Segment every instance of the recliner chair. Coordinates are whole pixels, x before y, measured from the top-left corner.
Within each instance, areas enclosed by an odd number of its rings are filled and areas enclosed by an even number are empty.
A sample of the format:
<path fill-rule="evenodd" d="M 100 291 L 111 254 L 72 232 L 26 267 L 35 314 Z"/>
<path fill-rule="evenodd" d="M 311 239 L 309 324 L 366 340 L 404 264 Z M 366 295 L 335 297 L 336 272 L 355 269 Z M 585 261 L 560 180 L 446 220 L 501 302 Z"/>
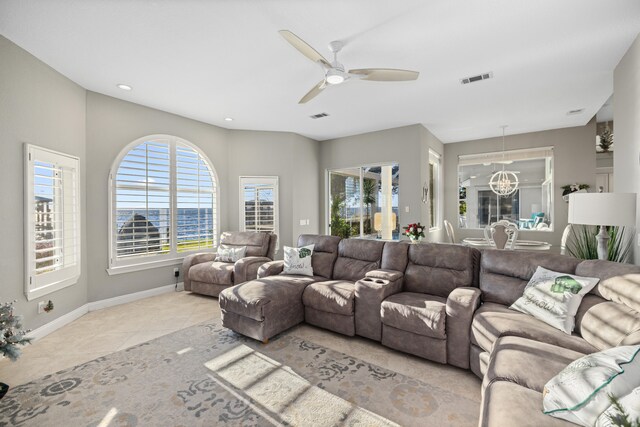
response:
<path fill-rule="evenodd" d="M 216 254 L 210 252 L 193 254 L 183 258 L 182 271 L 185 291 L 190 291 L 201 294 L 213 296 L 218 296 L 220 292 L 226 288 L 257 278 L 257 270 L 264 264 L 273 260 L 276 251 L 277 235 L 263 232 L 226 232 L 221 235 L 220 241 L 222 245 L 239 247 L 246 246 L 246 256 L 234 263 L 215 261 Z"/>

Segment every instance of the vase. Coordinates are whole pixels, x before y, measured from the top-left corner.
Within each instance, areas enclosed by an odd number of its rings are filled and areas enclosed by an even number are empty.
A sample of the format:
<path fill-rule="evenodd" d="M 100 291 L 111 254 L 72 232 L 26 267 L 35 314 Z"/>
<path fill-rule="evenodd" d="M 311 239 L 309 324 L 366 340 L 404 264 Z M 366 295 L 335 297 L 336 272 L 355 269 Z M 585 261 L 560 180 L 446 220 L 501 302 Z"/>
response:
<path fill-rule="evenodd" d="M 419 242 L 423 239 L 422 237 L 418 237 L 410 236 L 409 239 L 410 237 L 411 244 L 416 244 L 421 243 Z"/>
<path fill-rule="evenodd" d="M 7 384 L 0 382 L 0 399 L 2 399 L 7 392 L 9 388 L 9 387 Z"/>

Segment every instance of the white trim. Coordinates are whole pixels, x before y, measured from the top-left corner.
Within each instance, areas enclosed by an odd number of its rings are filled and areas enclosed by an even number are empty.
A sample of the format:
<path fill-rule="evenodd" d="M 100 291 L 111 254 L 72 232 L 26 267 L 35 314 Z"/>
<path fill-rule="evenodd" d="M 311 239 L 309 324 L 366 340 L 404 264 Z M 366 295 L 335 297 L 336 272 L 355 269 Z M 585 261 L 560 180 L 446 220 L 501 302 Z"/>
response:
<path fill-rule="evenodd" d="M 127 303 L 146 298 L 171 292 L 175 290 L 175 284 L 168 285 L 137 292 L 88 303 L 88 311 L 90 312 Z M 183 288 L 183 282 L 178 282 L 178 289 Z"/>
<path fill-rule="evenodd" d="M 132 302 L 138 300 L 171 292 L 175 290 L 175 285 L 171 284 L 156 288 L 115 297 L 89 303 L 85 304 L 70 312 L 65 314 L 30 332 L 27 336 L 35 340 L 38 340 L 44 337 L 78 319 L 87 313 L 110 307 Z M 178 290 L 184 289 L 183 282 L 178 282 Z"/>
<path fill-rule="evenodd" d="M 37 341 L 38 340 L 46 336 L 79 318 L 88 313 L 88 304 L 84 304 L 76 309 L 59 317 L 32 331 L 27 336 Z"/>

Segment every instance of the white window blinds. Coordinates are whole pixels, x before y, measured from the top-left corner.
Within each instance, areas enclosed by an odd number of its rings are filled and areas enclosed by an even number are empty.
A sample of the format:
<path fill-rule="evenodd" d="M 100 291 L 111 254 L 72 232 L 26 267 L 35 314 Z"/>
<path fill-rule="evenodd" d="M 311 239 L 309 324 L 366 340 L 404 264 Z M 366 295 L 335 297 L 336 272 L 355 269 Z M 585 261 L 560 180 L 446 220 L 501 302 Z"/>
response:
<path fill-rule="evenodd" d="M 240 223 L 243 231 L 255 231 L 272 232 L 278 235 L 278 177 L 240 177 Z"/>
<path fill-rule="evenodd" d="M 26 272 L 27 282 L 25 286 L 26 296 L 30 300 L 76 283 L 80 275 L 81 256 L 80 237 L 80 219 L 79 158 L 26 144 L 25 149 L 26 192 L 25 199 L 25 210 L 27 217 L 25 223 Z"/>
<path fill-rule="evenodd" d="M 112 193 L 112 232 L 111 267 L 117 267 L 176 258 L 181 253 L 215 247 L 217 232 L 217 185 L 213 169 L 206 157 L 190 144 L 178 138 L 169 136 L 154 136 L 137 141 L 121 157 L 111 178 Z"/>
<path fill-rule="evenodd" d="M 214 218 L 217 214 L 215 201 L 216 190 L 212 172 L 206 161 L 200 154 L 190 147 L 177 145 L 176 150 L 177 196 L 177 248 L 179 252 L 205 248 L 210 248 L 214 246 L 214 238 L 217 234 L 214 225 Z"/>

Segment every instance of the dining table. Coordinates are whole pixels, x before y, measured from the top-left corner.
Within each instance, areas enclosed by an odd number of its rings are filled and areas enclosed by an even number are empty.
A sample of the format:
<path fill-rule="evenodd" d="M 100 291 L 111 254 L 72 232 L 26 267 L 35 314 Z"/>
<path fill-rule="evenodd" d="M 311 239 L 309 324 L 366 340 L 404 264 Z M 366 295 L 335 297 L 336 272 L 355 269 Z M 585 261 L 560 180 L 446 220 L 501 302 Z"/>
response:
<path fill-rule="evenodd" d="M 514 250 L 531 251 L 541 251 L 550 250 L 552 245 L 550 243 L 542 241 L 524 240 L 517 240 L 513 248 Z M 461 241 L 463 245 L 480 249 L 487 249 L 496 248 L 495 244 L 485 238 L 466 238 Z M 510 248 L 511 244 L 511 240 L 506 244 L 505 248 Z"/>

